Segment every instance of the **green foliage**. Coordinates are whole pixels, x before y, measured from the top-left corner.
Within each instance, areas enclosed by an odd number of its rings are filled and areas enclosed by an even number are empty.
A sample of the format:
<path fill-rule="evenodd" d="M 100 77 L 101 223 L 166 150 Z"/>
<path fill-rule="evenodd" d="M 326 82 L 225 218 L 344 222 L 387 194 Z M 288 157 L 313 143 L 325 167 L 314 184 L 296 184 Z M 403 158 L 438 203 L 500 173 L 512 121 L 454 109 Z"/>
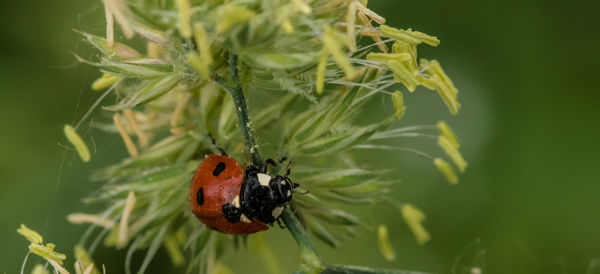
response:
<path fill-rule="evenodd" d="M 440 42 L 437 38 L 409 30 L 398 30 L 387 26 L 373 27 L 371 20 L 382 24 L 385 20 L 357 1 L 284 1 L 264 0 L 206 1 L 170 1 L 106 0 L 108 17 L 114 16 L 126 35 L 131 30 L 148 46 L 145 52 L 113 41 L 112 31 L 107 32 L 107 39 L 82 32 L 86 41 L 99 50 L 98 61 L 85 61 L 106 74 L 95 83 L 97 88 L 111 86 L 119 101 L 103 108 L 108 112 L 124 112 L 126 120 L 117 115 L 113 116 L 117 125 L 103 121 L 93 125 L 111 132 L 119 132 L 132 156 L 93 174 L 93 179 L 107 182 L 102 189 L 85 200 L 111 205 L 95 216 L 95 225 L 102 224 L 105 245 L 120 248 L 127 246 L 126 270 L 130 271 L 132 253 L 145 248 L 147 254 L 138 272 L 143 272 L 160 246 L 165 245 L 174 259 L 181 249 L 190 255 L 188 270 L 211 271 L 229 246 L 229 237 L 203 227 L 189 211 L 188 188 L 193 172 L 204 155 L 218 151 L 211 138 L 242 164 L 261 164 L 259 146 L 273 158 L 286 157 L 294 162 L 291 178 L 302 186 L 297 191 L 310 193 L 296 196 L 282 217 L 303 250 L 302 270 L 309 272 L 327 269 L 306 239 L 307 232 L 334 248 L 339 242 L 354 236 L 356 229 L 365 229 L 365 224 L 348 210 L 350 205 L 371 204 L 381 201 L 398 180 L 387 176 L 389 169 L 367 166 L 354 159 L 353 151 L 380 138 L 394 137 L 398 131 L 386 130 L 405 114 L 403 93 L 396 91 L 401 83 L 411 92 L 421 85 L 438 91 L 453 113 L 458 112 L 457 91 L 437 62 L 424 60 L 417 64 L 416 46 L 422 42 L 434 46 Z M 382 111 L 380 119 L 359 125 L 356 121 L 366 103 L 375 98 L 384 98 L 392 111 Z M 456 142 L 444 142 L 444 148 L 454 160 L 461 159 Z M 130 140 L 137 135 L 138 146 Z M 364 41 L 368 35 L 375 43 Z M 272 172 L 282 172 L 279 167 Z"/>

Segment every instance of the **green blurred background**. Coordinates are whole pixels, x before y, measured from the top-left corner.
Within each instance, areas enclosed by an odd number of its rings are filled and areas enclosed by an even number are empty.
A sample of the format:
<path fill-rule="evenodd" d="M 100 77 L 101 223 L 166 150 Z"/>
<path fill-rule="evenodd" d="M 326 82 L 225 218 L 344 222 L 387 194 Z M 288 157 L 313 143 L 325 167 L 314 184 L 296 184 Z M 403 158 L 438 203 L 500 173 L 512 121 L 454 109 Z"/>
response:
<path fill-rule="evenodd" d="M 438 36 L 442 42 L 438 48 L 420 47 L 420 56 L 439 60 L 460 90 L 459 100 L 464 105 L 458 117 L 450 116 L 437 95 L 424 91 L 406 95 L 408 110 L 402 125 L 431 124 L 442 118 L 447 120 L 464 142 L 463 152 L 470 165 L 458 186 L 449 186 L 429 162 L 410 154 L 382 153 L 370 157 L 372 163 L 397 167 L 403 182 L 393 194 L 398 200 L 415 204 L 427 213 L 426 226 L 432 235 L 432 241 L 419 247 L 394 207 L 384 204 L 361 210 L 371 226 L 386 222 L 391 232 L 391 240 L 398 254 L 396 261 L 387 263 L 378 252 L 375 232 L 367 230 L 355 240 L 344 243 L 339 250 L 318 246 L 326 260 L 333 263 L 346 263 L 448 273 L 461 252 L 467 260 L 485 252 L 485 269 L 490 273 L 599 273 L 600 247 L 600 175 L 598 171 L 600 148 L 600 97 L 597 80 L 600 70 L 599 1 L 442 1 L 394 1 L 372 0 L 369 7 L 387 18 L 390 25 L 404 28 L 408 27 Z M 1 240 L 0 272 L 17 273 L 27 249 L 25 240 L 14 232 L 22 222 L 39 231 L 60 250 L 70 254 L 84 227 L 67 224 L 64 215 L 76 211 L 92 211 L 78 200 L 100 186 L 88 180 L 90 172 L 125 156 L 120 139 L 90 128 L 83 136 L 93 149 L 92 163 L 85 165 L 61 144 L 67 143 L 62 134 L 62 124 L 76 122 L 99 95 L 89 90 L 89 83 L 100 74 L 93 68 L 77 63 L 71 53 L 90 54 L 73 28 L 101 34 L 105 29 L 100 1 L 78 0 L 50 1 L 7 1 L 0 12 L 0 149 L 0 187 Z M 272 245 L 285 270 L 292 270 L 297 263 L 297 248 L 286 231 L 274 229 L 264 235 Z M 225 262 L 240 274 L 252 269 L 262 272 L 260 257 L 251 250 L 230 254 Z M 125 252 L 101 249 L 96 254 L 96 261 L 107 264 L 110 274 L 123 272 L 121 259 Z M 166 273 L 170 263 L 161 250 L 151 268 L 153 273 Z M 435 148 L 435 144 L 423 141 L 414 145 L 426 149 Z"/>

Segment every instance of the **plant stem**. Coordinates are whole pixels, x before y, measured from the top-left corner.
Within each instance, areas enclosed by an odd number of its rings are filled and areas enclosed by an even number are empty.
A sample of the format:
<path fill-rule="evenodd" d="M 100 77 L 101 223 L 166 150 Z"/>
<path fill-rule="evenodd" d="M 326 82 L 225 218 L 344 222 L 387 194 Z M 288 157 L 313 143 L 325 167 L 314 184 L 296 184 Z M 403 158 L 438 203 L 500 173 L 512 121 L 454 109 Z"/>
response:
<path fill-rule="evenodd" d="M 255 166 L 262 167 L 263 163 L 252 127 L 249 117 L 242 86 L 239 80 L 237 55 L 231 54 L 229 55 L 230 77 L 234 84 L 233 86 L 228 84 L 221 76 L 215 73 L 213 75 L 214 80 L 230 93 L 235 104 L 238 117 L 247 148 L 251 157 L 252 161 Z M 320 260 L 317 252 L 311 242 L 308 234 L 300 222 L 288 206 L 282 213 L 282 217 L 283 221 L 294 238 L 302 248 L 304 252 L 310 253 L 308 257 L 313 258 L 314 263 L 320 265 Z"/>
<path fill-rule="evenodd" d="M 245 143 L 251 158 L 253 165 L 261 168 L 264 164 L 260 155 L 257 143 L 256 142 L 256 138 L 252 129 L 248 114 L 247 107 L 241 83 L 239 81 L 237 70 L 237 58 L 232 53 L 230 56 L 230 66 L 234 64 L 235 68 L 231 69 L 230 68 L 232 81 L 234 81 L 234 86 L 228 85 L 221 76 L 217 74 L 213 74 L 213 79 L 229 92 L 234 102 L 240 126 L 244 137 Z"/>
<path fill-rule="evenodd" d="M 304 229 L 304 228 L 298 219 L 294 214 L 289 206 L 283 211 L 281 216 L 287 228 L 293 236 L 294 238 L 300 246 L 317 255 L 317 253 L 314 247 L 311 242 L 308 233 Z"/>
<path fill-rule="evenodd" d="M 427 274 L 429 273 L 408 270 L 388 269 L 374 268 L 358 266 L 344 265 L 325 265 L 325 268 L 322 274 Z"/>

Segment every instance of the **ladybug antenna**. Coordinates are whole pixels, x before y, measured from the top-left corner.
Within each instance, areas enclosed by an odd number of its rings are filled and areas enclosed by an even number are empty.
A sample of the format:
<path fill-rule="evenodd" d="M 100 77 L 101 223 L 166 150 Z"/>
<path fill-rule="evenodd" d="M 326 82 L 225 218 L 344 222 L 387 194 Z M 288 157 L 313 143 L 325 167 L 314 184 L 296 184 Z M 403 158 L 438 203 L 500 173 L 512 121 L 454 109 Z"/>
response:
<path fill-rule="evenodd" d="M 303 191 L 305 192 L 300 192 L 292 190 L 294 192 L 292 193 L 304 195 L 311 193 L 309 192 L 311 191 L 307 190 Z"/>
<path fill-rule="evenodd" d="M 217 149 L 215 150 L 218 150 L 220 154 L 224 156 L 228 156 L 226 152 L 223 148 L 216 146 L 216 141 L 212 134 L 210 133 L 208 133 L 208 135 L 211 140 L 212 145 Z"/>

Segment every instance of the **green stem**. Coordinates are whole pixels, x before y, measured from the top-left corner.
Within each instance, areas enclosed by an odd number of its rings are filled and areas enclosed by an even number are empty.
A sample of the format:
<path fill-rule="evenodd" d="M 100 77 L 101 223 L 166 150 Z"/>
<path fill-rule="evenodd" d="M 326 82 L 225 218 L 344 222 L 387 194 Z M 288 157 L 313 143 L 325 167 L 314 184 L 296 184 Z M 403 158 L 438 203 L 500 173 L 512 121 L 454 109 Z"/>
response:
<path fill-rule="evenodd" d="M 304 229 L 304 228 L 289 206 L 288 205 L 281 215 L 282 219 L 285 224 L 287 228 L 293 236 L 297 243 L 303 248 L 307 249 L 313 253 L 317 254 L 315 249 L 311 242 L 308 233 Z"/>
<path fill-rule="evenodd" d="M 235 104 L 239 121 L 246 145 L 251 157 L 252 161 L 255 166 L 262 167 L 263 163 L 249 117 L 242 86 L 239 80 L 237 57 L 231 53 L 229 57 L 230 75 L 231 79 L 234 83 L 233 86 L 226 83 L 225 79 L 217 74 L 213 74 L 213 79 L 226 90 L 230 93 Z M 306 264 L 320 266 L 321 264 L 319 256 L 311 242 L 308 234 L 300 222 L 288 206 L 282 214 L 283 221 L 294 238 L 303 249 Z"/>
<path fill-rule="evenodd" d="M 234 86 L 228 85 L 222 77 L 217 74 L 213 74 L 213 79 L 230 93 L 234 102 L 240 126 L 244 137 L 245 143 L 250 155 L 253 164 L 258 167 L 263 167 L 263 162 L 259 152 L 258 146 L 256 142 L 256 138 L 252 129 L 248 114 L 248 112 L 242 86 L 238 81 L 237 68 L 230 71 L 236 71 L 236 72 L 231 75 L 233 80 L 237 80 Z M 234 64 L 238 63 L 236 57 L 230 57 L 230 61 L 232 59 L 236 60 Z"/>
<path fill-rule="evenodd" d="M 325 265 L 325 268 L 322 274 L 427 274 L 429 273 L 406 270 L 388 269 L 376 268 L 364 267 L 360 266 L 340 265 Z"/>

